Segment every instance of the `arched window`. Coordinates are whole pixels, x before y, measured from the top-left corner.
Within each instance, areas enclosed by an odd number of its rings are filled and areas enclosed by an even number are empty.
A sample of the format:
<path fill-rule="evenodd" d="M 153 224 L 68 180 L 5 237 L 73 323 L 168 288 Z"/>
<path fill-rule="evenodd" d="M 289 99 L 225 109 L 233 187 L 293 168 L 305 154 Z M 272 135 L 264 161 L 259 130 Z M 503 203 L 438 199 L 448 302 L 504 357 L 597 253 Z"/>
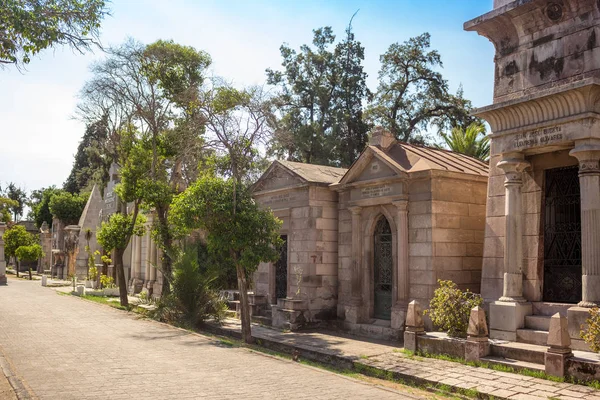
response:
<path fill-rule="evenodd" d="M 392 294 L 393 270 L 392 239 L 392 234 L 389 221 L 382 215 L 377 222 L 374 233 L 374 318 L 391 320 Z"/>

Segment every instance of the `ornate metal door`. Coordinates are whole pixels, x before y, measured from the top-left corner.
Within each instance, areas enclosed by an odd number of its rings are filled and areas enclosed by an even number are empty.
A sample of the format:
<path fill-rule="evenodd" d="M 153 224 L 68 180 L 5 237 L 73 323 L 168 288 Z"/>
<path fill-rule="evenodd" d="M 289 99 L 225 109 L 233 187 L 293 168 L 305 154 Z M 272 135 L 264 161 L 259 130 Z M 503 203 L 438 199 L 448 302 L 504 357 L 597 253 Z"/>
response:
<path fill-rule="evenodd" d="M 389 223 L 383 215 L 377 222 L 374 234 L 374 318 L 391 320 L 392 294 L 393 265 L 392 244 L 392 235 Z"/>
<path fill-rule="evenodd" d="M 282 235 L 281 238 L 283 241 L 280 251 L 280 256 L 278 260 L 275 264 L 275 293 L 277 299 L 282 298 L 286 298 L 287 296 L 288 273 L 287 258 L 288 245 L 287 240 L 287 235 Z"/>
<path fill-rule="evenodd" d="M 544 244 L 544 274 L 543 297 L 546 302 L 575 303 L 581 301 L 582 291 L 581 242 L 580 188 L 577 167 L 570 167 L 545 170 Z"/>

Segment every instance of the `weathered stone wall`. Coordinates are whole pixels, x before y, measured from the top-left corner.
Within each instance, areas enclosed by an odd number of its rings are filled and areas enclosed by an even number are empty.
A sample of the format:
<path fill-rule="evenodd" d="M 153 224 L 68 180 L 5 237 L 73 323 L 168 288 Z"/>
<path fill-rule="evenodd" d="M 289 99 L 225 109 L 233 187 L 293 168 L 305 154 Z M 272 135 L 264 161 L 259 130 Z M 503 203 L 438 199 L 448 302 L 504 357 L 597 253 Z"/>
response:
<path fill-rule="evenodd" d="M 337 303 L 338 227 L 337 193 L 324 186 L 314 186 L 278 191 L 256 196 L 257 202 L 264 207 L 273 209 L 274 214 L 284 222 L 280 231 L 282 235 L 287 235 L 288 243 L 288 297 L 298 299 L 306 300 L 310 316 L 315 320 L 319 320 L 335 318 L 335 311 Z M 261 263 L 254 277 L 254 287 L 257 294 L 267 296 L 270 304 L 276 304 L 275 291 L 275 266 L 271 263 Z"/>
<path fill-rule="evenodd" d="M 485 177 L 458 176 L 446 175 L 432 178 L 432 235 L 434 262 L 434 268 L 438 279 L 454 281 L 462 290 L 468 289 L 476 293 L 480 293 L 481 274 L 485 221 L 485 212 L 487 181 Z"/>
<path fill-rule="evenodd" d="M 513 18 L 506 18 L 494 25 L 497 33 L 489 33 L 494 39 L 497 53 L 494 102 L 510 100 L 529 94 L 532 89 L 539 90 L 591 76 L 598 76 L 600 72 L 600 31 L 596 25 L 600 16 L 597 2 L 588 0 L 567 0 L 553 3 L 559 8 L 550 8 L 546 2 L 532 2 L 507 13 Z M 495 6 L 505 5 L 506 1 L 495 0 Z"/>

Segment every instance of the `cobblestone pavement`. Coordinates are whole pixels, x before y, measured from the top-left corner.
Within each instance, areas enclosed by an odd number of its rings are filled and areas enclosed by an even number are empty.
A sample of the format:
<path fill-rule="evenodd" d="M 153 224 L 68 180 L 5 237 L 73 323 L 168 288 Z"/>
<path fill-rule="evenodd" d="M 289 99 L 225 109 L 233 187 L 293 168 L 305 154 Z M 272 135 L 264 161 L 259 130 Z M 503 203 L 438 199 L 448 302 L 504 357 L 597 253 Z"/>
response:
<path fill-rule="evenodd" d="M 218 341 L 151 321 L 137 319 L 133 314 L 68 296 L 60 295 L 48 288 L 42 288 L 39 283 L 10 279 L 8 286 L 0 286 L 0 349 L 11 364 L 15 372 L 36 397 L 44 399 L 223 399 L 367 399 L 415 398 L 414 395 L 382 388 L 313 368 L 255 353 L 248 350 L 220 345 Z"/>
<path fill-rule="evenodd" d="M 473 367 L 454 362 L 429 358 L 411 357 L 402 352 L 398 351 L 398 347 L 382 343 L 359 340 L 335 333 L 317 332 L 281 332 L 259 326 L 253 326 L 253 337 L 293 346 L 296 348 L 345 358 L 364 365 L 397 374 L 404 379 L 413 377 L 432 385 L 441 384 L 463 389 L 473 389 L 483 394 L 496 398 L 520 400 L 540 400 L 548 398 L 566 400 L 584 399 L 589 400 L 600 400 L 600 391 L 587 386 L 558 382 L 512 373 L 498 371 L 480 367 Z M 239 320 L 227 319 L 221 329 L 235 332 L 241 330 Z"/>

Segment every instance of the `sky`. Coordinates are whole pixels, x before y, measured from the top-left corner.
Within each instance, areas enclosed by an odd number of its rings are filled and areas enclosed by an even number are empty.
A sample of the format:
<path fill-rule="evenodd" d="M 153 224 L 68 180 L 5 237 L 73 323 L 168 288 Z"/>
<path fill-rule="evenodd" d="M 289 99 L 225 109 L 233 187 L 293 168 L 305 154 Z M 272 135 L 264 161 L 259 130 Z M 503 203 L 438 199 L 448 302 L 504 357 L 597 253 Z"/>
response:
<path fill-rule="evenodd" d="M 279 48 L 284 42 L 296 49 L 312 40 L 312 29 L 330 25 L 340 39 L 352 15 L 359 10 L 352 24 L 355 35 L 365 48 L 365 69 L 371 90 L 376 90 L 380 56 L 392 43 L 401 42 L 425 32 L 431 33 L 432 48 L 440 52 L 444 67 L 441 72 L 454 92 L 462 83 L 465 96 L 478 108 L 492 103 L 494 46 L 486 39 L 473 32 L 463 32 L 463 22 L 492 10 L 492 0 L 217 0 L 113 0 L 109 5 L 111 15 L 103 21 L 100 40 L 104 46 L 118 45 L 130 37 L 147 44 L 160 39 L 168 39 L 206 51 L 212 56 L 211 74 L 223 77 L 237 86 L 265 84 L 265 68 L 279 69 L 281 64 Z M 91 77 L 89 65 L 104 58 L 102 51 L 81 55 L 67 48 L 43 50 L 22 72 L 11 66 L 0 70 L 0 188 L 8 182 L 14 182 L 29 191 L 52 185 L 61 186 L 70 172 L 77 147 L 86 126 L 75 118 L 75 111 L 81 86 Z"/>

